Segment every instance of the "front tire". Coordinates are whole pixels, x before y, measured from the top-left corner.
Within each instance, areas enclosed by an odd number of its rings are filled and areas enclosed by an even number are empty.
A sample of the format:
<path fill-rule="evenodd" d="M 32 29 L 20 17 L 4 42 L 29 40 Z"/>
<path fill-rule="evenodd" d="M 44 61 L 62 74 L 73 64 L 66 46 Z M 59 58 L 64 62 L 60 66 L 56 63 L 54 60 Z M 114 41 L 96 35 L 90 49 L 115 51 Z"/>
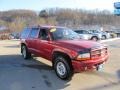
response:
<path fill-rule="evenodd" d="M 27 48 L 24 44 L 22 47 L 21 45 L 21 52 L 24 59 L 28 59 L 31 58 L 31 53 L 29 53 Z"/>
<path fill-rule="evenodd" d="M 56 57 L 54 64 L 54 69 L 56 73 L 57 76 L 62 79 L 65 80 L 71 79 L 72 75 L 73 75 L 73 71 L 70 64 L 68 62 L 64 57 L 60 56 Z"/>
<path fill-rule="evenodd" d="M 107 39 L 107 38 L 104 34 L 102 37 L 103 40 Z"/>

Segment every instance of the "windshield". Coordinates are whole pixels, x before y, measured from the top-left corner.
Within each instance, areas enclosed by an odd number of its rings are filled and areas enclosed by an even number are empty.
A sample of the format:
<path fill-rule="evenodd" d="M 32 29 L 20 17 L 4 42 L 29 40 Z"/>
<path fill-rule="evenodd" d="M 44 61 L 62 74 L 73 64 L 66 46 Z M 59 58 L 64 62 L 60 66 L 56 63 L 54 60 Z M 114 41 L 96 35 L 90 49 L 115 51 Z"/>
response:
<path fill-rule="evenodd" d="M 90 30 L 91 33 L 101 33 L 101 31 L 97 30 Z"/>
<path fill-rule="evenodd" d="M 55 40 L 70 40 L 79 39 L 80 38 L 78 34 L 72 30 L 67 28 L 57 28 L 52 32 L 51 33 L 54 41 Z"/>

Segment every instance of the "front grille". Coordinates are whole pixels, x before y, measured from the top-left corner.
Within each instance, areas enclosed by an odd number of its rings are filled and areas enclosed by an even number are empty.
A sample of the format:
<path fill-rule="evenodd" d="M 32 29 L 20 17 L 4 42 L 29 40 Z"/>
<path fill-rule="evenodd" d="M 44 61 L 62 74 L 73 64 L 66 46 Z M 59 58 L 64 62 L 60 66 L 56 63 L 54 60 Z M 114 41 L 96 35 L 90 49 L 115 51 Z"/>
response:
<path fill-rule="evenodd" d="M 96 58 L 103 57 L 107 54 L 107 48 L 103 48 L 101 49 L 96 49 L 91 51 L 91 57 L 92 59 Z"/>

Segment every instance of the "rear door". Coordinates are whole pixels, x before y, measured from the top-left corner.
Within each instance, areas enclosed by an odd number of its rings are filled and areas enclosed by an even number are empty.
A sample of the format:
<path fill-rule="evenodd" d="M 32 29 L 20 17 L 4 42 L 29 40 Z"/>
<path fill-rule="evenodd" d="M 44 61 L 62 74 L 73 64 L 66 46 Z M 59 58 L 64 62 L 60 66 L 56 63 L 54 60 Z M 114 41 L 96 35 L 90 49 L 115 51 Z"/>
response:
<path fill-rule="evenodd" d="M 31 53 L 37 54 L 35 53 L 37 53 L 36 48 L 37 41 L 39 32 L 39 28 L 32 28 L 30 33 L 28 37 L 29 37 L 27 43 L 28 43 L 28 47 Z"/>
<path fill-rule="evenodd" d="M 83 30 L 81 30 L 77 31 L 77 32 L 82 40 L 84 37 Z"/>

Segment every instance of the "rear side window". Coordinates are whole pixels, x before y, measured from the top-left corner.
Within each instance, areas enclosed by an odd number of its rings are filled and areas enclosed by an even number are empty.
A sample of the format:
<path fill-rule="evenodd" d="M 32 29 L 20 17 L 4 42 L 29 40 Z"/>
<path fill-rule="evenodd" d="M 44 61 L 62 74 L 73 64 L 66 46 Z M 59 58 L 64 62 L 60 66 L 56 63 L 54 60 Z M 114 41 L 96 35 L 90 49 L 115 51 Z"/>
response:
<path fill-rule="evenodd" d="M 31 38 L 36 38 L 38 36 L 39 28 L 32 28 L 32 29 L 29 36 Z"/>
<path fill-rule="evenodd" d="M 89 34 L 89 32 L 84 30 L 83 33 L 85 34 Z"/>
<path fill-rule="evenodd" d="M 28 35 L 30 31 L 28 28 L 25 28 L 22 33 L 21 36 L 21 38 L 27 38 Z"/>
<path fill-rule="evenodd" d="M 80 34 L 83 34 L 83 31 L 81 30 L 79 31 L 74 31 Z"/>

